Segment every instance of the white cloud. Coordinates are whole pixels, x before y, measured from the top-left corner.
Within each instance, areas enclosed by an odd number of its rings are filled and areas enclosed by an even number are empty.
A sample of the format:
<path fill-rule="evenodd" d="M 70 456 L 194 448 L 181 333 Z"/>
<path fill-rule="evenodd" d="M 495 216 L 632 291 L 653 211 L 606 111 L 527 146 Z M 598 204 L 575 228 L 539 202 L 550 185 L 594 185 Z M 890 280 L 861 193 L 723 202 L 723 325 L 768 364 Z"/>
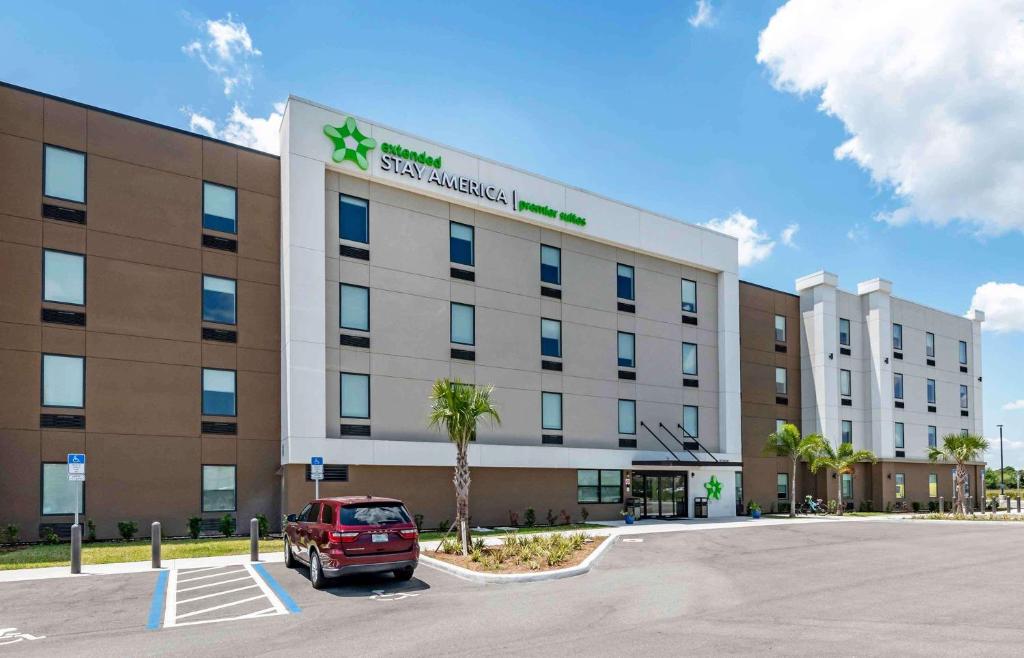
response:
<path fill-rule="evenodd" d="M 688 22 L 692 27 L 697 28 L 714 25 L 715 21 L 715 17 L 713 13 L 713 8 L 709 0 L 697 0 L 694 14 L 688 18 Z"/>
<path fill-rule="evenodd" d="M 984 311 L 985 317 L 982 327 L 988 331 L 1003 332 L 1024 331 L 1024 286 L 1014 283 L 1007 283 L 987 282 L 977 288 L 972 298 L 970 308 Z"/>
<path fill-rule="evenodd" d="M 869 172 L 874 182 L 891 187 L 904 206 L 879 217 L 895 225 L 914 220 L 941 224 L 960 219 L 986 235 L 1024 229 L 1024 131 L 1020 130 L 1024 93 L 1024 0 L 979 2 L 971 0 L 790 0 L 777 11 L 759 37 L 757 61 L 768 68 L 775 88 L 801 95 L 820 95 L 819 110 L 841 121 L 851 137 L 835 149 L 835 158 L 852 160 Z"/>
<path fill-rule="evenodd" d="M 1024 399 L 1020 399 L 1003 405 L 1001 410 L 1008 411 L 1024 410 Z"/>
<path fill-rule="evenodd" d="M 195 132 L 201 132 L 213 137 L 266 152 L 277 154 L 279 150 L 279 130 L 285 106 L 283 102 L 274 104 L 274 110 L 265 118 L 251 116 L 239 105 L 235 104 L 231 113 L 225 121 L 223 127 L 218 127 L 216 120 L 186 108 L 182 109 L 189 117 L 189 128 Z"/>
<path fill-rule="evenodd" d="M 846 235 L 847 239 L 853 242 L 862 242 L 868 239 L 868 229 L 859 223 L 855 223 L 847 232 Z"/>
<path fill-rule="evenodd" d="M 793 223 L 783 229 L 780 235 L 780 239 L 783 244 L 790 247 L 796 247 L 794 240 L 795 235 L 799 230 L 799 224 Z"/>
<path fill-rule="evenodd" d="M 200 29 L 205 33 L 203 39 L 196 39 L 182 47 L 182 51 L 189 56 L 196 57 L 212 72 L 219 76 L 224 86 L 224 95 L 232 95 L 240 86 L 252 87 L 252 75 L 250 60 L 261 55 L 261 51 L 255 47 L 246 25 L 241 22 L 235 22 L 230 12 L 225 19 L 217 20 L 208 20 L 201 23 Z"/>
<path fill-rule="evenodd" d="M 736 211 L 724 219 L 714 218 L 705 223 L 706 227 L 737 238 L 739 242 L 739 266 L 745 266 L 752 265 L 767 259 L 773 251 L 775 244 L 768 234 L 759 230 L 758 220 L 747 216 L 740 211 Z"/>

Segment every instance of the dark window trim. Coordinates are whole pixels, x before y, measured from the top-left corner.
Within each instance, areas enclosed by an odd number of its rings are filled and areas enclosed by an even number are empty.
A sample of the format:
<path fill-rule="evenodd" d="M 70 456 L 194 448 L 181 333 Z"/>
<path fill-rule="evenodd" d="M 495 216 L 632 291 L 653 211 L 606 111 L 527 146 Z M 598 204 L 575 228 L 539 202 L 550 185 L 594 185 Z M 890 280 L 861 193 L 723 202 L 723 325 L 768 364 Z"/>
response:
<path fill-rule="evenodd" d="M 904 387 L 904 380 L 903 373 L 893 372 L 893 394 L 894 400 L 904 400 L 904 396 L 905 392 Z M 896 378 L 899 377 L 900 389 L 899 395 L 896 394 Z"/>
<path fill-rule="evenodd" d="M 372 405 L 370 381 L 370 377 L 369 373 L 362 373 L 347 371 L 340 371 L 338 380 L 339 384 L 339 418 L 348 418 L 368 420 L 372 415 Z M 343 394 L 342 380 L 344 375 L 351 375 L 364 377 L 366 381 L 367 391 L 367 415 L 363 416 L 345 415 L 343 412 L 342 393 Z"/>
<path fill-rule="evenodd" d="M 691 433 L 692 438 L 699 438 L 700 434 L 700 418 L 699 405 L 689 405 L 683 404 L 683 412 L 681 420 L 685 424 L 685 410 L 688 408 L 692 408 L 696 410 L 697 427 L 696 428 L 697 432 Z"/>
<path fill-rule="evenodd" d="M 627 301 L 635 301 L 636 295 L 636 286 L 635 288 L 636 281 L 635 266 L 617 262 L 616 271 L 616 289 L 617 299 L 623 299 Z M 618 295 L 618 288 L 619 268 L 624 267 L 629 268 L 630 272 L 630 289 L 631 297 L 622 297 Z"/>
<path fill-rule="evenodd" d="M 587 505 L 588 504 L 620 504 L 625 500 L 624 495 L 624 472 L 620 469 L 585 469 L 577 468 L 577 504 Z M 598 496 L 598 501 L 579 501 L 579 473 L 583 471 L 593 471 L 597 473 L 597 483 L 596 487 Z M 618 500 L 612 501 L 606 501 L 602 500 L 602 487 L 607 486 L 615 486 L 612 484 L 604 485 L 602 478 L 602 471 L 614 471 L 618 472 L 618 487 L 619 491 Z M 581 485 L 584 486 L 593 486 L 591 485 Z"/>
<path fill-rule="evenodd" d="M 469 267 L 475 267 L 475 228 L 474 226 L 450 220 L 449 233 L 449 252 L 450 263 L 454 263 L 457 265 L 461 265 Z M 451 240 L 453 239 L 452 228 L 455 225 L 459 225 L 470 229 L 471 233 L 470 248 L 470 261 L 468 264 L 464 263 L 459 263 L 451 259 Z"/>
<path fill-rule="evenodd" d="M 637 427 L 636 414 L 636 399 L 629 399 L 619 398 L 617 402 L 617 426 L 618 434 L 623 435 L 635 436 Z M 633 406 L 633 427 L 632 431 L 623 432 L 621 429 L 619 405 L 622 402 L 631 402 Z"/>
<path fill-rule="evenodd" d="M 86 355 L 82 355 L 48 352 L 42 352 L 40 355 L 40 395 L 39 399 L 41 408 L 85 409 L 87 401 L 86 397 L 87 389 L 86 383 L 87 371 Z M 57 405 L 49 405 L 45 404 L 44 392 L 45 380 L 45 367 L 44 362 L 46 356 L 51 356 L 68 357 L 81 359 L 82 363 L 82 404 L 79 406 Z"/>
<path fill-rule="evenodd" d="M 693 372 L 687 372 L 684 365 L 681 374 L 693 377 L 699 376 L 699 351 L 698 344 L 685 341 L 682 341 L 681 356 L 683 363 L 685 363 L 684 354 L 686 345 L 691 345 L 694 347 L 695 367 Z"/>
<path fill-rule="evenodd" d="M 777 343 L 788 343 L 788 321 L 786 316 L 775 312 L 773 322 L 773 334 Z M 779 318 L 783 318 L 783 338 L 780 340 L 777 335 L 778 328 L 776 325 Z"/>
<path fill-rule="evenodd" d="M 75 512 L 73 510 L 68 513 L 44 513 L 44 471 L 46 465 L 62 465 L 66 467 L 66 462 L 43 461 L 40 463 L 39 496 L 39 512 L 41 517 L 59 517 L 74 516 Z M 82 481 L 81 486 L 82 491 L 81 504 L 82 511 L 79 514 L 84 516 L 87 506 L 87 492 L 86 481 Z"/>
<path fill-rule="evenodd" d="M 562 340 L 563 336 L 562 327 L 562 321 L 559 319 L 541 317 L 540 319 L 541 357 L 558 358 L 562 358 Z M 544 354 L 543 347 L 543 324 L 545 320 L 557 323 L 558 325 L 558 351 L 557 355 Z"/>
<path fill-rule="evenodd" d="M 561 285 L 561 274 L 562 270 L 561 266 L 562 262 L 561 257 L 561 248 L 541 243 L 540 244 L 539 254 L 541 259 L 540 263 L 541 273 L 541 277 L 540 279 L 541 283 L 551 285 Z M 557 281 L 553 282 L 544 281 L 542 273 L 543 269 L 543 263 L 542 256 L 544 248 L 553 249 L 558 252 L 558 266 L 557 270 L 558 272 Z"/>
<path fill-rule="evenodd" d="M 41 301 L 46 303 L 67 305 L 81 308 L 85 308 L 88 301 L 87 294 L 87 267 L 88 260 L 86 254 L 64 250 L 48 248 L 43 248 L 41 258 L 42 269 L 41 288 Z M 46 295 L 46 252 L 58 253 L 82 257 L 83 268 L 82 272 L 83 296 L 83 303 L 80 304 L 76 303 L 47 299 Z"/>
<path fill-rule="evenodd" d="M 681 296 L 680 302 L 681 308 L 683 312 L 696 314 L 699 309 L 698 305 L 697 284 L 696 280 L 691 280 L 681 276 L 680 292 Z M 685 303 L 682 298 L 682 280 L 693 284 L 694 292 L 694 301 L 692 310 L 687 310 L 681 306 Z"/>
<path fill-rule="evenodd" d="M 541 430 L 547 430 L 564 431 L 564 410 L 563 395 L 561 392 L 547 391 L 541 391 L 541 398 L 542 405 L 541 414 Z M 544 424 L 544 395 L 558 395 L 559 413 L 559 421 L 560 423 L 558 427 L 549 427 Z"/>
<path fill-rule="evenodd" d="M 202 181 L 202 197 L 201 224 L 202 230 L 210 230 L 231 235 L 238 235 L 239 220 L 238 195 L 238 188 L 204 179 Z M 205 193 L 207 184 L 227 189 L 234 190 L 234 209 L 235 215 L 234 220 L 234 231 L 226 231 L 210 228 L 205 226 Z"/>
<path fill-rule="evenodd" d="M 894 449 L 905 450 L 905 436 L 906 430 L 905 423 L 901 421 L 894 421 Z M 896 430 L 897 426 L 902 429 L 898 434 Z M 901 439 L 898 445 L 897 438 Z M 901 435 L 901 438 L 898 435 Z"/>
<path fill-rule="evenodd" d="M 200 467 L 200 506 L 202 514 L 225 512 L 237 512 L 238 504 L 238 490 L 237 486 L 238 478 L 238 471 L 237 464 L 219 463 L 203 463 Z M 227 509 L 205 510 L 203 502 L 204 484 L 204 470 L 206 466 L 223 467 L 232 467 L 233 479 L 234 507 Z"/>
<path fill-rule="evenodd" d="M 237 417 L 238 413 L 238 397 L 237 374 L 237 370 L 232 369 L 216 368 L 200 367 L 201 416 L 218 417 Z M 234 414 L 218 414 L 206 413 L 203 407 L 205 390 L 204 385 L 204 374 L 207 370 L 225 372 L 231 372 L 233 376 Z"/>
<path fill-rule="evenodd" d="M 636 369 L 636 334 L 632 332 L 621 331 L 617 331 L 616 338 L 617 367 L 632 368 Z M 618 337 L 623 334 L 629 335 L 633 337 L 631 363 L 628 365 L 624 365 L 618 362 L 621 358 L 618 353 L 619 349 L 619 341 Z"/>
<path fill-rule="evenodd" d="M 200 286 L 201 288 L 201 317 L 203 322 L 237 327 L 239 301 L 238 296 L 238 281 L 229 277 L 225 277 L 204 273 L 201 274 Z M 234 282 L 234 322 L 228 323 L 205 319 L 205 281 L 207 277 L 222 280 Z"/>
<path fill-rule="evenodd" d="M 339 242 L 343 242 L 370 245 L 370 200 L 350 194 L 343 193 L 339 193 L 338 205 L 339 217 L 339 223 L 338 238 Z M 341 237 L 341 205 L 345 197 L 366 203 L 366 242 Z"/>
<path fill-rule="evenodd" d="M 892 349 L 898 351 L 903 351 L 903 325 L 900 323 L 892 323 L 893 330 L 892 331 Z M 896 344 L 896 336 L 897 332 L 896 330 L 897 326 L 899 329 L 899 345 Z"/>
<path fill-rule="evenodd" d="M 371 323 L 371 306 L 370 291 L 369 287 L 343 282 L 339 282 L 339 306 L 338 310 L 339 316 L 339 328 L 349 331 L 358 331 L 366 333 L 370 333 Z M 342 314 L 343 304 L 342 300 L 343 290 L 345 286 L 353 288 L 358 288 L 366 291 L 367 307 L 367 316 L 366 329 L 347 326 L 343 323 Z"/>
<path fill-rule="evenodd" d="M 41 191 L 44 198 L 57 200 L 84 205 L 87 205 L 88 195 L 88 170 L 89 164 L 87 152 L 43 142 L 42 172 Z M 48 195 L 46 193 L 46 153 L 47 147 L 65 151 L 82 155 L 85 159 L 85 165 L 83 175 L 83 199 L 80 201 L 68 198 Z"/>
<path fill-rule="evenodd" d="M 852 343 L 852 324 L 848 318 L 840 318 L 838 320 L 838 337 L 840 346 L 846 347 L 850 347 Z M 845 320 L 847 324 L 847 342 L 844 343 L 842 339 L 842 324 Z"/>
<path fill-rule="evenodd" d="M 790 498 L 790 487 L 793 485 L 790 481 L 790 477 L 789 473 L 777 472 L 776 487 L 776 500 L 788 501 Z M 783 495 L 778 492 L 778 476 L 781 475 L 785 477 L 786 485 L 786 491 Z"/>
<path fill-rule="evenodd" d="M 474 346 L 475 348 L 475 305 L 467 304 L 451 301 L 449 319 L 450 328 L 449 335 L 451 344 Z M 472 321 L 472 341 L 468 342 L 456 341 L 453 334 L 454 324 L 453 320 L 454 310 L 455 306 L 460 306 L 470 308 L 472 311 L 471 323 Z"/>

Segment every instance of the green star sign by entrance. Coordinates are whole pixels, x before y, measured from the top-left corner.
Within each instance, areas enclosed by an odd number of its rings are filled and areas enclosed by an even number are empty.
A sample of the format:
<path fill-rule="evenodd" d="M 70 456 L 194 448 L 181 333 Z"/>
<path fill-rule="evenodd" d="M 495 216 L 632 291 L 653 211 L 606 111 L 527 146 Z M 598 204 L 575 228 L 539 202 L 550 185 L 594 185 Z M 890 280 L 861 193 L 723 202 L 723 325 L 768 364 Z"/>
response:
<path fill-rule="evenodd" d="M 354 162 L 361 170 L 367 170 L 369 166 L 367 154 L 377 146 L 376 140 L 361 133 L 354 118 L 348 117 L 342 125 L 337 127 L 328 124 L 323 127 L 324 134 L 332 141 L 335 150 L 332 155 L 333 161 L 340 163 L 346 161 Z"/>
<path fill-rule="evenodd" d="M 712 475 L 709 481 L 704 484 L 707 493 L 708 499 L 720 500 L 722 491 L 722 484 L 715 475 Z"/>

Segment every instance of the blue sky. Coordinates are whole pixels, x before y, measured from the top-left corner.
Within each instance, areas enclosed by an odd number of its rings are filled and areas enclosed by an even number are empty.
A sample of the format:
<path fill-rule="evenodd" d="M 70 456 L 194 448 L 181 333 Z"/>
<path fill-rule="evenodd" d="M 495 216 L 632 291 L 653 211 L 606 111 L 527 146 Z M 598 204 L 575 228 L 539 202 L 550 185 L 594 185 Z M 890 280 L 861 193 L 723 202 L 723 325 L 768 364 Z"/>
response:
<path fill-rule="evenodd" d="M 714 1 L 702 3 L 584 3 L 410 3 L 291 2 L 265 8 L 255 3 L 120 3 L 98 8 L 41 1 L 9 5 L 0 19 L 0 79 L 170 125 L 228 134 L 233 107 L 241 112 L 230 136 L 249 141 L 289 92 L 693 223 L 719 220 L 745 236 L 751 262 L 742 269 L 742 278 L 789 291 L 799 276 L 823 268 L 836 272 L 844 289 L 877 275 L 894 281 L 894 294 L 953 312 L 966 312 L 979 285 L 995 281 L 984 299 L 1004 331 L 985 331 L 986 435 L 996 437 L 995 423 L 1005 422 L 1013 463 L 1024 463 L 1024 410 L 1002 410 L 1024 396 L 1014 364 L 1024 360 L 1024 291 L 1004 284 L 1024 284 L 1024 204 L 1016 189 L 1023 166 L 1019 124 L 1007 117 L 1024 97 L 1019 81 L 985 73 L 1011 36 L 1005 15 L 982 15 L 952 36 L 941 31 L 963 20 L 937 21 L 912 2 L 893 10 L 887 2 L 854 18 L 825 3 Z M 207 21 L 234 26 L 223 52 L 217 52 Z M 839 159 L 834 150 L 852 137 L 858 138 Z M 698 4 L 706 5 L 706 19 L 697 21 Z"/>

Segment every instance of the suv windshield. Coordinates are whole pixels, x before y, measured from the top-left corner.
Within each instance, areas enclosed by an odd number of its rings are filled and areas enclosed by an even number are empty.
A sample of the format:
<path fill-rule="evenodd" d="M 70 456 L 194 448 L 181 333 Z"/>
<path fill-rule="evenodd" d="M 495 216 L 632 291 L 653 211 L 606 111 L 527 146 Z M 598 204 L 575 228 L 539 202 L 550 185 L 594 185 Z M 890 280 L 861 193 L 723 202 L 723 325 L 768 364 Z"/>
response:
<path fill-rule="evenodd" d="M 392 503 L 382 503 L 380 504 L 361 504 L 342 507 L 341 512 L 341 524 L 345 526 L 352 526 L 375 525 L 393 523 L 410 522 L 409 517 L 403 506 Z"/>

